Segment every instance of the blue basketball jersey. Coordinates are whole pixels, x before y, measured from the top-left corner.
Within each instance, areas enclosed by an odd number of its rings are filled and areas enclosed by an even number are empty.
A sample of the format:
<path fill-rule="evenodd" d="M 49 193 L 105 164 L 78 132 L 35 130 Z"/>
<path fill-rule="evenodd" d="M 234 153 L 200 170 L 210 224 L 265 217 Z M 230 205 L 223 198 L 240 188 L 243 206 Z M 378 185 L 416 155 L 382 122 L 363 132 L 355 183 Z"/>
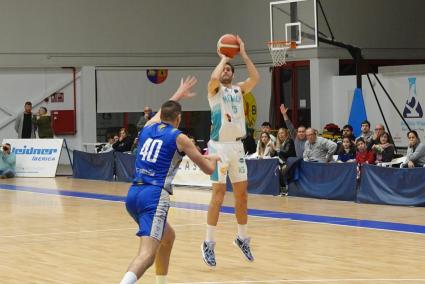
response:
<path fill-rule="evenodd" d="M 177 136 L 182 132 L 167 123 L 160 122 L 145 126 L 139 135 L 136 160 L 135 165 L 135 177 L 133 181 L 135 183 L 149 184 L 163 188 L 172 194 L 172 190 L 171 183 L 182 160 L 183 155 L 178 151 L 176 141 Z"/>

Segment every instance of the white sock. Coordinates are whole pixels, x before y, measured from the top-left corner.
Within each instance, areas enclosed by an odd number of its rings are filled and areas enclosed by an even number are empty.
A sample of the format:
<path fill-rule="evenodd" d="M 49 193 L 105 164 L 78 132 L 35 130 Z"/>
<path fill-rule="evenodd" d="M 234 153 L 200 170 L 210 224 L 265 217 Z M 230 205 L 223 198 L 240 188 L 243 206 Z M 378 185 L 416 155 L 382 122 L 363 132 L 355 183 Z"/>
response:
<path fill-rule="evenodd" d="M 245 224 L 243 225 L 239 224 L 237 225 L 238 227 L 238 235 L 239 239 L 244 240 L 248 238 L 247 233 L 247 225 Z"/>
<path fill-rule="evenodd" d="M 132 273 L 134 272 L 128 271 L 124 276 L 120 283 L 121 284 L 135 284 L 137 282 L 137 278 L 136 274 Z"/>
<path fill-rule="evenodd" d="M 167 275 L 156 275 L 156 284 L 167 284 Z"/>
<path fill-rule="evenodd" d="M 215 234 L 216 226 L 208 225 L 207 223 L 207 227 L 206 240 L 208 242 L 214 242 L 215 240 Z"/>

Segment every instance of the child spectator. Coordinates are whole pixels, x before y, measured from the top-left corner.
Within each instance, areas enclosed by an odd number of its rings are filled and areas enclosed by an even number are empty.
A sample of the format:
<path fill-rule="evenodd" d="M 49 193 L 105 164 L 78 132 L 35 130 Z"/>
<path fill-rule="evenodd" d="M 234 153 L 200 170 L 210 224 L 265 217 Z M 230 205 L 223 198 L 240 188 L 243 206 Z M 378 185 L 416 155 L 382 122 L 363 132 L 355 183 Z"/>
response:
<path fill-rule="evenodd" d="M 343 138 L 341 146 L 339 150 L 338 151 L 338 157 L 337 162 L 355 162 L 356 160 L 356 152 L 354 144 L 352 142 L 350 137 L 347 136 Z"/>
<path fill-rule="evenodd" d="M 373 152 L 368 150 L 364 139 L 363 137 L 359 137 L 356 142 L 357 149 L 356 156 L 356 160 L 359 165 L 361 165 L 365 163 L 369 164 L 373 164 L 375 160 L 374 154 Z"/>

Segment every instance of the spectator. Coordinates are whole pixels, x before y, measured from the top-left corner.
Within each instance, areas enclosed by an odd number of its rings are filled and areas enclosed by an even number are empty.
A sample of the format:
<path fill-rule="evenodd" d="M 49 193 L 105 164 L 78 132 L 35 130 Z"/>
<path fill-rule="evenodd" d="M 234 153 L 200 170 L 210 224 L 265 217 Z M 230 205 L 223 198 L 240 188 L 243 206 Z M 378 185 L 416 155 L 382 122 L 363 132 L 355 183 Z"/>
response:
<path fill-rule="evenodd" d="M 145 106 L 144 109 L 144 115 L 142 115 L 136 125 L 138 130 L 142 129 L 148 120 L 149 121 L 154 115 L 154 114 L 151 107 L 147 106 Z"/>
<path fill-rule="evenodd" d="M 274 151 L 273 142 L 271 141 L 270 134 L 267 132 L 262 132 L 260 136 L 260 139 L 257 145 L 257 152 L 258 158 L 270 157 L 274 155 Z"/>
<path fill-rule="evenodd" d="M 305 150 L 305 144 L 307 140 L 306 137 L 306 127 L 304 126 L 299 126 L 296 131 L 294 127 L 287 114 L 288 109 L 283 104 L 280 106 L 280 110 L 283 117 L 286 125 L 289 131 L 290 136 L 293 140 L 295 145 L 296 155 L 299 159 L 303 158 L 304 148 Z"/>
<path fill-rule="evenodd" d="M 18 134 L 18 138 L 27 139 L 34 138 L 36 137 L 35 133 L 36 129 L 35 119 L 33 114 L 32 111 L 32 103 L 28 101 L 26 101 L 24 107 L 24 112 L 21 113 L 17 115 L 15 122 L 15 130 Z"/>
<path fill-rule="evenodd" d="M 11 145 L 8 143 L 4 143 L 6 144 L 3 144 L 0 150 L 0 178 L 2 179 L 9 178 L 13 178 L 15 175 L 15 170 L 16 158 L 15 153 L 11 153 Z"/>
<path fill-rule="evenodd" d="M 53 131 L 51 123 L 51 116 L 47 113 L 47 108 L 43 107 L 40 107 L 37 114 L 36 119 L 36 123 L 38 135 L 39 138 L 53 138 Z"/>
<path fill-rule="evenodd" d="M 118 136 L 116 141 L 114 135 L 110 133 L 106 136 L 107 143 L 106 143 L 101 149 L 99 153 L 104 153 L 109 152 L 113 150 L 113 147 L 112 147 L 117 140 L 118 142 Z"/>
<path fill-rule="evenodd" d="M 256 152 L 256 146 L 257 148 L 255 141 L 253 137 L 253 134 L 254 130 L 249 128 L 247 128 L 247 134 L 245 138 L 243 139 L 242 140 L 244 148 L 244 151 L 246 155 L 250 155 Z"/>
<path fill-rule="evenodd" d="M 305 144 L 305 149 L 303 155 L 304 162 L 305 161 L 318 162 L 322 162 L 326 163 L 332 160 L 333 155 L 336 151 L 337 145 L 335 142 L 329 140 L 322 137 L 317 137 L 317 130 L 309 127 L 306 131 L 307 140 Z"/>
<path fill-rule="evenodd" d="M 389 137 L 390 137 L 388 133 L 384 132 L 379 138 L 380 143 L 376 144 L 371 147 L 372 149 L 375 153 L 376 158 L 375 162 L 376 164 L 386 162 L 391 162 L 394 156 L 395 150 L 395 148 L 393 144 L 388 141 L 390 141 Z"/>
<path fill-rule="evenodd" d="M 286 185 L 287 183 L 287 169 L 286 162 L 289 157 L 296 157 L 296 154 L 294 142 L 289 135 L 288 129 L 280 128 L 278 132 L 277 138 L 277 142 L 275 146 L 279 145 L 278 151 L 280 175 L 279 175 L 281 195 L 287 195 Z"/>
<path fill-rule="evenodd" d="M 353 127 L 349 124 L 346 125 L 345 124 L 342 130 L 342 138 L 347 137 L 353 142 L 351 143 L 354 143 L 356 139 L 356 138 L 353 133 Z"/>
<path fill-rule="evenodd" d="M 356 150 L 354 145 L 350 137 L 348 136 L 344 136 L 341 145 L 337 153 L 338 155 L 337 162 L 355 162 Z"/>
<path fill-rule="evenodd" d="M 366 120 L 364 120 L 361 124 L 361 133 L 359 137 L 357 138 L 358 140 L 361 136 L 364 140 L 364 143 L 369 143 L 372 138 L 373 134 L 373 131 L 370 131 L 370 122 Z"/>
<path fill-rule="evenodd" d="M 359 165 L 365 164 L 365 163 L 369 164 L 373 164 L 375 160 L 375 158 L 373 152 L 368 150 L 364 139 L 363 137 L 359 137 L 356 142 L 357 149 L 356 156 L 356 160 Z"/>
<path fill-rule="evenodd" d="M 286 163 L 287 158 L 292 157 L 296 157 L 295 147 L 293 139 L 289 136 L 289 132 L 288 129 L 284 128 L 280 128 L 278 132 L 277 139 L 277 140 L 274 147 L 282 163 Z"/>
<path fill-rule="evenodd" d="M 407 132 L 408 143 L 408 147 L 406 156 L 406 160 L 404 164 L 402 164 L 402 167 L 414 168 L 415 167 L 424 167 L 425 163 L 425 146 L 420 140 L 418 136 L 418 133 L 414 130 Z"/>
<path fill-rule="evenodd" d="M 129 137 L 126 129 L 125 128 L 121 128 L 119 132 L 118 141 L 115 142 L 112 146 L 115 151 L 122 152 L 126 152 L 130 151 L 132 146 L 133 142 L 130 137 Z"/>
<path fill-rule="evenodd" d="M 268 122 L 263 122 L 261 126 L 261 130 L 262 132 L 266 132 L 268 133 L 273 144 L 275 143 L 276 139 L 276 137 L 275 136 L 271 134 L 271 129 L 272 131 L 271 124 Z"/>

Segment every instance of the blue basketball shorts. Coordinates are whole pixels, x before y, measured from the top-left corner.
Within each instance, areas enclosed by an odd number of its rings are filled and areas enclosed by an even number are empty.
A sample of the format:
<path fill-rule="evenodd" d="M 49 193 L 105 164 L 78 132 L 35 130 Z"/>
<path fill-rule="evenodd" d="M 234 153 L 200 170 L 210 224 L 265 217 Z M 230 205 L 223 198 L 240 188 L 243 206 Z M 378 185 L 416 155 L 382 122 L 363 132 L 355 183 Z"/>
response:
<path fill-rule="evenodd" d="M 151 185 L 145 185 L 132 185 L 129 189 L 126 201 L 126 209 L 139 226 L 139 231 L 135 234 L 138 236 L 148 236 L 161 241 L 164 231 L 168 212 L 170 205 L 170 197 L 168 192 L 164 189 L 160 187 Z"/>

